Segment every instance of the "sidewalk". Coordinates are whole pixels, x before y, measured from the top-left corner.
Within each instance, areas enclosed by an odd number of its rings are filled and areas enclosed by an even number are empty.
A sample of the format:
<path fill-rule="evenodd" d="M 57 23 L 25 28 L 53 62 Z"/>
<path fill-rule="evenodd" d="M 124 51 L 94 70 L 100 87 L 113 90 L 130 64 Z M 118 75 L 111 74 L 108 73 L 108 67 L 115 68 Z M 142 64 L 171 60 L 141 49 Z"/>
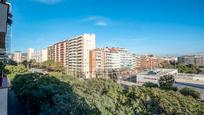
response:
<path fill-rule="evenodd" d="M 8 93 L 8 88 L 2 88 L 4 89 L 0 89 L 0 115 L 7 115 L 7 105 L 8 105 L 7 101 L 8 95 L 7 97 Z"/>

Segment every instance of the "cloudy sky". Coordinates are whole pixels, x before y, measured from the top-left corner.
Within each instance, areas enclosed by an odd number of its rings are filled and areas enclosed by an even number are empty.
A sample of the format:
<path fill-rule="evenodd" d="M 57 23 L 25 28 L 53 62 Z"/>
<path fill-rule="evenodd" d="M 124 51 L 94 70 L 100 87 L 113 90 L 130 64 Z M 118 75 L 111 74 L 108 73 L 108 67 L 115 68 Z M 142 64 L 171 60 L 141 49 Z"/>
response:
<path fill-rule="evenodd" d="M 18 50 L 25 51 L 30 47 L 38 49 L 47 47 L 49 45 L 61 40 L 67 39 L 76 35 L 87 33 L 92 33 L 96 34 L 97 47 L 124 47 L 129 49 L 133 52 L 138 53 L 173 54 L 182 54 L 204 52 L 204 0 L 11 0 L 12 5 L 13 19 L 14 21 L 12 30 L 13 34 L 12 43 L 12 51 Z"/>

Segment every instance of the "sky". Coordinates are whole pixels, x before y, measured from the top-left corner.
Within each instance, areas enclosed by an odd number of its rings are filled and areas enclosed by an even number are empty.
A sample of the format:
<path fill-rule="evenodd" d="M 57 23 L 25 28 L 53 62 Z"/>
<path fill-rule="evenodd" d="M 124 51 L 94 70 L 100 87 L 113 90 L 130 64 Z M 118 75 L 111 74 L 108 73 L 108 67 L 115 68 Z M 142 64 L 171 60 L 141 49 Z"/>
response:
<path fill-rule="evenodd" d="M 32 48 L 39 49 L 44 48 L 56 42 L 86 33 L 91 33 L 96 34 L 96 43 L 97 47 L 120 47 L 127 48 L 132 52 L 140 54 L 145 54 L 172 55 L 204 52 L 204 0 L 9 0 L 12 4 L 13 19 L 12 32 L 12 51 L 20 50 L 21 51 L 26 52 L 27 48 Z"/>

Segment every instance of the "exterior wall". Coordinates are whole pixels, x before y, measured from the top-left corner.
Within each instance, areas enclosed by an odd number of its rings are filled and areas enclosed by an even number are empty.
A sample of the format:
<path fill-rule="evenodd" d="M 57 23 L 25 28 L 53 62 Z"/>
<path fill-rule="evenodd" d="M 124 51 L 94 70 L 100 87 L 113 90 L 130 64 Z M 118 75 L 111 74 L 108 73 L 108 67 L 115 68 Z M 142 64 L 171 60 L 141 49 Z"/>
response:
<path fill-rule="evenodd" d="M 27 53 L 22 53 L 21 56 L 21 62 L 28 60 L 27 59 Z"/>
<path fill-rule="evenodd" d="M 51 60 L 56 63 L 60 63 L 62 66 L 66 66 L 66 45 L 67 41 L 60 41 L 62 42 L 55 43 L 55 44 L 48 47 L 48 52 L 47 50 L 48 55 L 47 57 L 49 61 L 50 60 Z"/>
<path fill-rule="evenodd" d="M 178 63 L 183 64 L 191 64 L 197 66 L 204 66 L 204 56 L 202 55 L 194 55 L 190 56 L 184 56 L 178 57 Z"/>
<path fill-rule="evenodd" d="M 16 61 L 18 63 L 22 62 L 22 58 L 21 60 L 22 55 L 20 51 L 16 51 L 15 53 L 14 51 L 13 60 Z"/>
<path fill-rule="evenodd" d="M 105 69 L 105 53 L 103 49 L 98 49 L 100 48 L 92 50 L 90 52 L 90 71 L 91 77 L 103 77 Z"/>
<path fill-rule="evenodd" d="M 33 56 L 34 50 L 33 48 L 29 48 L 27 51 L 27 61 L 28 61 L 32 60 Z"/>
<path fill-rule="evenodd" d="M 40 63 L 48 60 L 48 55 L 47 57 L 48 53 L 47 48 L 45 48 L 43 49 L 34 51 L 34 53 L 32 55 L 32 59 L 37 60 L 35 61 Z"/>
<path fill-rule="evenodd" d="M 91 76 L 94 77 L 103 77 L 114 71 L 119 71 L 120 69 L 129 67 L 133 66 L 133 58 L 134 58 L 132 54 L 127 51 L 129 50 L 122 48 L 98 48 L 91 51 L 90 62 L 91 60 L 90 66 Z"/>
<path fill-rule="evenodd" d="M 160 59 L 155 57 L 147 56 L 143 56 L 139 58 L 137 62 L 137 66 L 138 68 L 149 69 L 153 69 L 159 67 L 159 65 L 163 60 Z"/>
<path fill-rule="evenodd" d="M 6 44 L 5 40 L 7 29 L 7 21 L 8 15 L 9 5 L 4 3 L 1 3 L 0 1 L 0 26 L 1 24 L 0 29 L 0 61 L 3 61 L 4 60 L 6 55 L 5 56 L 6 50 L 6 46 L 5 42 Z"/>
<path fill-rule="evenodd" d="M 109 50 L 105 51 L 105 70 L 107 71 L 111 71 L 116 69 L 120 69 L 120 54 L 119 53 L 115 51 L 114 51 Z"/>

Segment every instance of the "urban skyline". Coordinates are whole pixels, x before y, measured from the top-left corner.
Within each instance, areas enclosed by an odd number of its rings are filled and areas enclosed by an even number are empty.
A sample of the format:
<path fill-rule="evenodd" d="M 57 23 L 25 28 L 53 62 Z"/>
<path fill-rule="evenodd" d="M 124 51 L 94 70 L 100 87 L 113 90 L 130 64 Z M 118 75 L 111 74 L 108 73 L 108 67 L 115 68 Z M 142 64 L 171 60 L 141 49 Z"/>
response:
<path fill-rule="evenodd" d="M 122 47 L 127 48 L 133 52 L 140 54 L 149 54 L 172 55 L 200 53 L 203 53 L 204 49 L 204 43 L 203 38 L 204 34 L 203 30 L 204 26 L 203 20 L 204 18 L 202 14 L 203 8 L 203 1 L 197 0 L 196 2 L 191 0 L 184 1 L 165 1 L 157 0 L 153 2 L 147 0 L 146 2 L 138 1 L 132 1 L 128 2 L 121 1 L 117 1 L 117 4 L 114 4 L 114 0 L 108 2 L 107 6 L 112 6 L 111 9 L 105 7 L 105 2 L 95 3 L 95 1 L 91 0 L 84 2 L 80 0 L 74 1 L 54 1 L 50 2 L 49 0 L 29 0 L 24 2 L 16 1 L 12 5 L 13 12 L 15 21 L 13 25 L 12 51 L 18 50 L 25 51 L 30 47 L 37 49 L 43 48 L 58 41 L 69 38 L 76 35 L 80 35 L 86 33 L 91 33 L 96 34 L 97 42 L 96 47 Z M 30 10 L 37 6 L 37 10 Z M 77 7 L 81 7 L 80 9 L 76 9 Z M 68 11 L 75 11 L 74 13 Z M 21 29 L 17 28 L 21 26 Z M 18 45 L 20 43 L 24 45 Z M 126 7 L 131 6 L 133 7 Z"/>

